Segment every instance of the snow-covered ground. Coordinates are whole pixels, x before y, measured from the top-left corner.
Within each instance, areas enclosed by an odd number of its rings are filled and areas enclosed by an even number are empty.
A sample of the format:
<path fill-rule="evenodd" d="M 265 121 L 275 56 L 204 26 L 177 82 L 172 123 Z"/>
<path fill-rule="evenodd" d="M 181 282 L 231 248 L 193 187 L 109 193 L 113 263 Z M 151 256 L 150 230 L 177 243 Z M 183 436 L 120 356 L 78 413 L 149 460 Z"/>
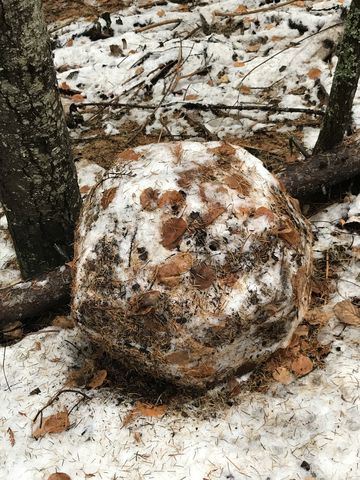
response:
<path fill-rule="evenodd" d="M 360 442 L 359 358 L 360 328 L 342 325 L 333 313 L 318 335 L 320 341 L 332 345 L 324 367 L 286 384 L 273 382 L 267 392 L 251 392 L 244 381 L 244 390 L 229 402 L 218 401 L 216 392 L 210 392 L 208 401 L 178 405 L 178 409 L 143 410 L 136 416 L 136 400 L 130 391 L 104 388 L 83 390 L 89 397 L 70 412 L 68 430 L 47 435 L 37 440 L 32 436 L 34 416 L 66 383 L 71 368 L 81 365 L 87 342 L 76 328 L 69 330 L 52 327 L 29 335 L 16 344 L 0 349 L 0 479 L 45 480 L 56 471 L 67 473 L 73 479 L 245 480 L 348 480 L 360 478 L 359 456 Z M 64 82 L 89 102 L 109 100 L 167 106 L 156 110 L 154 119 L 147 121 L 147 133 L 158 133 L 165 124 L 173 135 L 197 133 L 171 103 L 187 101 L 232 105 L 246 102 L 277 105 L 283 107 L 321 108 L 318 79 L 328 93 L 337 57 L 324 61 L 333 41 L 338 40 L 341 8 L 350 4 L 348 0 L 298 1 L 278 9 L 236 17 L 243 22 L 227 37 L 219 32 L 227 22 L 212 14 L 216 11 L 230 12 L 245 5 L 249 10 L 268 6 L 259 0 L 236 1 L 228 0 L 194 8 L 189 12 L 176 2 L 144 9 L 135 2 L 126 10 L 112 16 L 113 37 L 93 42 L 88 37 L 76 36 L 87 28 L 87 22 L 77 21 L 60 31 L 55 57 L 60 83 Z M 314 260 L 324 259 L 324 266 L 334 286 L 324 310 L 331 311 L 334 304 L 345 299 L 360 300 L 359 233 L 342 225 L 349 216 L 360 216 L 360 200 L 350 197 L 342 204 L 327 208 L 312 219 L 315 235 Z M 234 135 L 244 136 L 273 124 L 291 132 L 301 113 L 269 113 L 254 111 L 222 116 L 203 110 L 200 117 L 209 131 L 219 136 Z M 19 278 L 4 216 L 0 214 L 0 286 L 15 282 Z M 141 124 L 148 119 L 149 111 L 131 108 L 118 117 L 105 113 L 102 123 L 107 133 L 114 134 L 129 119 Z M 72 408 L 83 396 L 66 391 L 44 411 L 44 417 Z M 101 168 L 83 162 L 79 165 L 80 185 L 85 195 Z M 179 69 L 153 85 L 150 80 L 159 64 L 176 60 Z M 208 35 L 201 32 L 185 38 L 200 22 L 200 12 L 214 28 Z M 135 28 L 170 19 L 181 19 L 179 26 L 175 23 L 136 33 Z M 310 125 L 304 129 L 304 141 L 309 148 L 315 143 L 317 130 Z M 355 99 L 354 118 L 356 126 L 360 127 L 359 91 Z M 306 26 L 304 33 L 289 27 L 295 23 Z M 206 70 L 204 75 L 189 75 L 201 68 Z"/>

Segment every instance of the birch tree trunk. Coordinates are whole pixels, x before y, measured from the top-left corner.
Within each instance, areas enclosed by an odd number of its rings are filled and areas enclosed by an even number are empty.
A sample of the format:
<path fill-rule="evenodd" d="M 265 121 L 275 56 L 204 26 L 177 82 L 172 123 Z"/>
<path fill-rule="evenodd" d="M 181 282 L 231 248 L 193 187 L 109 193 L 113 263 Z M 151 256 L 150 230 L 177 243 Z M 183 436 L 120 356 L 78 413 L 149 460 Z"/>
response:
<path fill-rule="evenodd" d="M 0 0 L 0 197 L 3 204 L 23 277 L 29 279 L 63 264 L 72 257 L 74 228 L 79 212 L 81 202 L 76 173 L 70 149 L 70 141 L 58 92 L 49 39 L 41 8 L 41 0 Z"/>
<path fill-rule="evenodd" d="M 326 113 L 323 120 L 319 136 L 313 152 L 315 154 L 330 150 L 342 141 L 345 133 L 350 125 L 353 101 L 357 88 L 360 72 L 360 0 L 352 0 L 348 14 L 345 23 L 345 28 L 342 40 L 338 50 L 338 61 L 335 72 Z"/>

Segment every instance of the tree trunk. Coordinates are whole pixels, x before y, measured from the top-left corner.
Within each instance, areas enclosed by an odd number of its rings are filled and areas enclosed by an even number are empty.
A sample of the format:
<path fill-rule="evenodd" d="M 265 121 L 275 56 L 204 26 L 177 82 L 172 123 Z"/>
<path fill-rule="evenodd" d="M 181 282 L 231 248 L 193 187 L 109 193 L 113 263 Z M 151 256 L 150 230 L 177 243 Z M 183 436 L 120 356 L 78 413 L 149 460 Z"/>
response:
<path fill-rule="evenodd" d="M 342 40 L 338 50 L 338 60 L 331 89 L 329 101 L 317 142 L 313 153 L 317 153 L 330 150 L 341 142 L 346 131 L 350 125 L 353 101 L 357 88 L 360 72 L 360 0 L 352 0 L 345 24 L 345 28 Z"/>
<path fill-rule="evenodd" d="M 58 92 L 49 39 L 41 8 L 41 0 L 0 0 L 0 197 L 4 207 L 23 279 L 28 279 L 49 271 L 64 263 L 72 257 L 74 228 L 80 209 L 81 202 L 76 173 L 71 153 L 69 137 Z"/>

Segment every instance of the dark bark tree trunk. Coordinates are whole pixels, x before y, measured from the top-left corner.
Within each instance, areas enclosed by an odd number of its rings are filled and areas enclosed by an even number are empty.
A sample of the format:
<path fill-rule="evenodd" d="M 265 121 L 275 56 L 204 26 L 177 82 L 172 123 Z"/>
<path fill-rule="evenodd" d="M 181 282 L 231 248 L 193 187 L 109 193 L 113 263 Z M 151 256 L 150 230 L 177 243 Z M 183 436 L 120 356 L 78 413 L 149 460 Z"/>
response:
<path fill-rule="evenodd" d="M 340 45 L 338 48 L 338 61 L 335 72 L 326 113 L 323 120 L 319 136 L 313 153 L 318 153 L 322 151 L 328 151 L 341 142 L 346 131 L 350 126 L 353 101 L 357 88 L 360 72 L 360 0 L 352 0 L 351 6 L 347 15 L 343 37 Z"/>
<path fill-rule="evenodd" d="M 29 279 L 62 265 L 72 257 L 74 228 L 80 209 L 81 202 L 76 173 L 71 153 L 69 137 L 58 92 L 49 39 L 41 8 L 41 0 L 0 0 L 0 197 L 4 207 L 23 278 Z"/>

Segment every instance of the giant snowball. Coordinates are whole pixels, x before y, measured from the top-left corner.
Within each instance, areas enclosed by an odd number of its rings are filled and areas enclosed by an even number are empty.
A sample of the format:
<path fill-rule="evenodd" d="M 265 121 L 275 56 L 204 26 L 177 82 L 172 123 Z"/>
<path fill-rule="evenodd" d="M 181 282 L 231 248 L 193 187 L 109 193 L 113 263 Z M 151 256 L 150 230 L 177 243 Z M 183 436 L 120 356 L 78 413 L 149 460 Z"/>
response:
<path fill-rule="evenodd" d="M 123 152 L 117 165 L 106 173 L 89 195 L 84 207 L 77 235 L 73 310 L 80 324 L 90 338 L 130 368 L 186 386 L 203 387 L 221 380 L 231 374 L 248 371 L 278 348 L 286 346 L 294 330 L 301 320 L 308 303 L 311 266 L 311 235 L 308 223 L 302 216 L 296 204 L 259 160 L 241 148 L 218 142 L 205 143 L 182 142 L 144 146 Z"/>

